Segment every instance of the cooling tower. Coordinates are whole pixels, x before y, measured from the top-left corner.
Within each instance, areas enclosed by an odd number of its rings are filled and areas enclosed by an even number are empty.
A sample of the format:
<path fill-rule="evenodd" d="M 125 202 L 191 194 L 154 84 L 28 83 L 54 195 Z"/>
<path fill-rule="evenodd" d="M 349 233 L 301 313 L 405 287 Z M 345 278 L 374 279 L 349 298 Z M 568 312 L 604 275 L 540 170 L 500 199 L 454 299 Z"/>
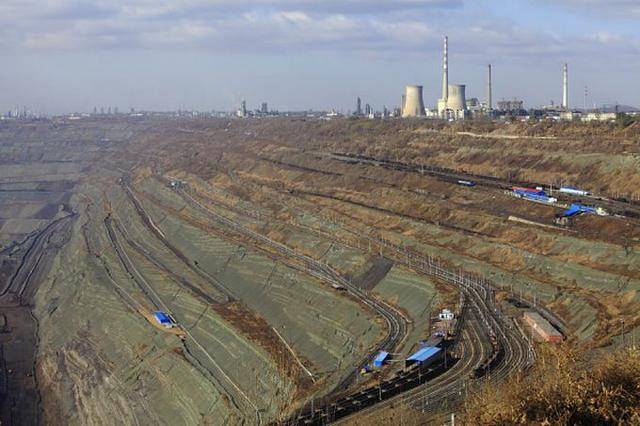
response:
<path fill-rule="evenodd" d="M 413 117 L 421 117 L 426 115 L 425 110 L 423 98 L 423 86 L 414 85 L 410 85 L 405 88 L 404 104 L 402 110 L 402 118 Z"/>
<path fill-rule="evenodd" d="M 465 85 L 459 85 L 455 84 L 448 86 L 448 96 L 447 105 L 448 109 L 455 111 L 463 111 L 467 109 L 466 104 L 465 89 Z"/>

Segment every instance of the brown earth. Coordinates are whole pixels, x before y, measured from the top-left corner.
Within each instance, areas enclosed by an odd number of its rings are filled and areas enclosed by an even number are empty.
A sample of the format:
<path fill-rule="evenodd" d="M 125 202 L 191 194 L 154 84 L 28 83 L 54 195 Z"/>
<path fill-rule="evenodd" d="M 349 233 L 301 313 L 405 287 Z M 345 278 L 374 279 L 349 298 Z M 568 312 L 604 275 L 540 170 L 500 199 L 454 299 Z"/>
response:
<path fill-rule="evenodd" d="M 436 166 L 492 176 L 552 183 L 572 183 L 603 195 L 623 196 L 631 200 L 640 199 L 640 127 L 621 128 L 613 124 L 533 124 L 457 123 L 453 125 L 423 121 L 389 121 L 339 120 L 327 122 L 282 119 L 266 120 L 115 120 L 88 120 L 72 124 L 64 121 L 0 126 L 1 141 L 9 146 L 1 154 L 8 163 L 23 164 L 34 159 L 16 149 L 15 141 L 27 134 L 30 140 L 46 139 L 51 142 L 38 147 L 43 157 L 64 170 L 51 184 L 38 170 L 1 179 L 2 188 L 15 189 L 26 181 L 36 182 L 30 188 L 69 192 L 77 179 L 99 187 L 105 196 L 73 199 L 68 197 L 35 210 L 34 217 L 50 221 L 61 206 L 72 204 L 108 213 L 123 207 L 112 203 L 106 194 L 119 176 L 130 173 L 134 188 L 147 180 L 181 176 L 211 205 L 245 220 L 256 219 L 249 227 L 308 256 L 318 256 L 313 247 L 289 239 L 294 232 L 359 250 L 367 260 L 373 258 L 361 236 L 380 235 L 395 243 L 440 258 L 444 265 L 482 274 L 489 270 L 551 288 L 557 295 L 543 302 L 577 330 L 593 320 L 596 331 L 580 343 L 581 350 L 610 345 L 622 332 L 622 321 L 629 331 L 640 327 L 638 288 L 640 274 L 637 253 L 640 248 L 640 221 L 630 218 L 581 216 L 567 229 L 538 228 L 508 220 L 509 215 L 550 226 L 561 209 L 516 200 L 498 190 L 484 187 L 464 188 L 433 177 L 332 160 L 324 154 L 342 152 Z M 13 381 L 11 387 L 36 396 L 35 379 L 27 375 L 37 363 L 46 421 L 57 422 L 69 419 L 68 407 L 97 404 L 83 414 L 105 410 L 92 400 L 92 391 L 107 383 L 114 367 L 113 356 L 104 351 L 95 330 L 77 330 L 59 349 L 39 346 L 33 333 L 26 339 L 24 377 L 4 375 Z M 268 354 L 280 374 L 299 386 L 288 401 L 299 401 L 322 387 L 322 381 L 312 385 L 266 320 L 239 302 L 211 305 L 215 312 Z M 163 212 L 208 233 L 280 260 L 278 254 L 227 229 L 212 226 L 206 220 L 164 204 L 151 194 L 136 192 Z M 106 245 L 85 240 L 87 255 L 107 264 L 112 260 L 101 251 Z M 570 301 L 584 303 L 594 311 L 575 323 Z M 17 308 L 25 318 L 31 308 L 7 306 L 7 324 L 16 324 Z M 4 258 L 0 280 L 11 277 L 17 260 Z M 34 276 L 33 296 L 49 274 L 45 264 Z M 170 344 L 169 359 L 189 360 L 183 348 Z M 437 285 L 446 304 L 457 296 L 449 287 Z M 334 268 L 345 275 L 354 273 L 352 265 L 335 261 Z M 613 275 L 618 284 L 598 287 L 593 282 Z M 144 377 L 165 377 L 154 371 L 160 356 L 155 357 Z M 112 406 L 131 411 L 125 398 L 114 398 Z M 23 207 L 12 202 L 5 211 L 17 212 Z M 0 339 L 15 342 L 13 335 L 0 334 Z M 34 405 L 17 411 L 35 413 Z M 98 242 L 104 235 L 89 236 Z M 56 333 L 49 328 L 43 336 Z M 57 244 L 68 244 L 63 237 Z"/>

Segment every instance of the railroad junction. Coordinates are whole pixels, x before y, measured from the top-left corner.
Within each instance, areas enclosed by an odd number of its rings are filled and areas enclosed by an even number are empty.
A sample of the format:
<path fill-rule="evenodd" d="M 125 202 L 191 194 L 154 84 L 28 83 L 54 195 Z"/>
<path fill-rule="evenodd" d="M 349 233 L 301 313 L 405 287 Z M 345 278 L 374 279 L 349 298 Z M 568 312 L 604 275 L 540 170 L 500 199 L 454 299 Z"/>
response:
<path fill-rule="evenodd" d="M 534 368 L 542 347 L 564 341 L 584 351 L 604 350 L 634 339 L 639 325 L 637 296 L 640 292 L 638 207 L 632 196 L 605 197 L 596 171 L 572 193 L 555 183 L 561 178 L 531 164 L 526 176 L 506 166 L 484 171 L 481 159 L 472 173 L 451 167 L 443 153 L 458 151 L 455 161 L 467 161 L 462 154 L 483 143 L 492 162 L 500 165 L 505 144 L 524 144 L 533 150 L 559 139 L 506 139 L 423 131 L 406 123 L 371 124 L 356 122 L 181 120 L 177 123 L 152 118 L 103 120 L 33 124 L 25 128 L 0 127 L 0 145 L 4 160 L 0 181 L 0 276 L 1 414 L 8 424 L 83 422 L 115 412 L 133 424 L 172 422 L 244 424 L 373 424 L 399 406 L 421 422 L 439 422 L 460 411 L 465 399 L 489 384 L 496 387 Z M 618 154 L 590 146 L 608 166 L 619 164 Z"/>

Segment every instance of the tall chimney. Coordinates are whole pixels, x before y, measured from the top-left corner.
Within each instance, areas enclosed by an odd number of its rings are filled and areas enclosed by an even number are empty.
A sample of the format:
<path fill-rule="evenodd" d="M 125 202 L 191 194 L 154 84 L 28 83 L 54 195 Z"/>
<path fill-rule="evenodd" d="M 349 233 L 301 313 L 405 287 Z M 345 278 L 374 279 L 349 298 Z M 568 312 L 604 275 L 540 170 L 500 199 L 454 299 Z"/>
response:
<path fill-rule="evenodd" d="M 562 104 L 562 108 L 566 110 L 568 109 L 568 64 L 566 63 L 564 64 L 563 73 L 563 93 Z"/>
<path fill-rule="evenodd" d="M 445 103 L 445 107 L 448 99 L 448 37 L 445 35 L 444 42 L 443 68 L 443 79 L 442 94 L 442 98 Z"/>
<path fill-rule="evenodd" d="M 488 111 L 492 111 L 492 66 L 490 63 L 488 66 L 488 71 L 487 100 L 487 105 Z"/>

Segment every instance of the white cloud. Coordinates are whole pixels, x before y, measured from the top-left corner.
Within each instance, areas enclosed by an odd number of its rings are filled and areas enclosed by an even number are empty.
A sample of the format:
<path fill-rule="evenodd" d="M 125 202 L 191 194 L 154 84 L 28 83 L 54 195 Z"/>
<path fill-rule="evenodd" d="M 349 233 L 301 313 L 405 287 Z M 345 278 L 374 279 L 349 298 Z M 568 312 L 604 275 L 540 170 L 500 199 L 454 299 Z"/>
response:
<path fill-rule="evenodd" d="M 640 18 L 640 1 L 636 0 L 546 0 L 557 5 L 564 6 L 575 13 L 597 13 L 601 15 L 626 19 L 633 19 Z"/>
<path fill-rule="evenodd" d="M 40 0 L 3 0 L 0 4 L 0 44 L 7 48 L 44 49 L 93 49 L 109 47 L 149 48 L 179 45 L 184 48 L 234 49 L 239 48 L 246 50 L 280 49 L 299 46 L 309 42 L 312 46 L 324 46 L 328 43 L 339 43 L 345 49 L 365 47 L 368 39 L 369 48 L 394 40 L 408 39 L 406 32 L 413 32 L 414 37 L 426 34 L 425 25 L 415 21 L 414 16 L 425 17 L 435 9 L 449 9 L 462 6 L 462 0 L 252 0 L 184 0 L 179 2 L 166 0 Z"/>
<path fill-rule="evenodd" d="M 592 35 L 591 37 L 594 41 L 605 44 L 608 43 L 615 43 L 623 41 L 623 37 L 619 34 L 615 34 L 605 31 L 601 31 Z"/>
<path fill-rule="evenodd" d="M 179 1 L 171 0 L 0 0 L 0 45 L 6 53 L 12 49 L 52 50 L 147 49 L 202 49 L 224 52 L 251 52 L 328 50 L 390 55 L 410 51 L 420 53 L 439 50 L 441 36 L 448 33 L 456 47 L 455 53 L 469 56 L 556 57 L 594 52 L 606 45 L 608 54 L 638 52 L 638 38 L 624 39 L 613 31 L 602 31 L 591 35 L 557 36 L 521 27 L 512 22 L 485 16 L 475 16 L 465 9 L 463 0 L 186 0 Z M 604 7 L 605 2 L 594 0 L 557 0 L 564 5 L 582 4 L 593 8 Z M 610 0 L 606 3 L 633 11 L 637 0 Z"/>

